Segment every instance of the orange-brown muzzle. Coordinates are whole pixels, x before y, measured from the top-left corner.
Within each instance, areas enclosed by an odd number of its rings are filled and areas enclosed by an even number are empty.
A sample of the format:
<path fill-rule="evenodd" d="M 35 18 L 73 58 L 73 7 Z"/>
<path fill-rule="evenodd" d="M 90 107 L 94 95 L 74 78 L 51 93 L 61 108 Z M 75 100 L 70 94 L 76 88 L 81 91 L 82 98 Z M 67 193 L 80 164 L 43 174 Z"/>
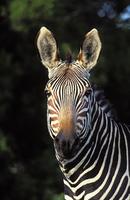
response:
<path fill-rule="evenodd" d="M 70 105 L 64 105 L 61 109 L 59 113 L 59 132 L 57 136 L 56 135 L 54 142 L 55 140 L 55 146 L 57 151 L 60 156 L 65 157 L 70 157 L 74 154 L 75 150 L 78 146 L 79 140 L 77 136 L 76 135 L 76 119 L 74 106 L 69 104 Z"/>

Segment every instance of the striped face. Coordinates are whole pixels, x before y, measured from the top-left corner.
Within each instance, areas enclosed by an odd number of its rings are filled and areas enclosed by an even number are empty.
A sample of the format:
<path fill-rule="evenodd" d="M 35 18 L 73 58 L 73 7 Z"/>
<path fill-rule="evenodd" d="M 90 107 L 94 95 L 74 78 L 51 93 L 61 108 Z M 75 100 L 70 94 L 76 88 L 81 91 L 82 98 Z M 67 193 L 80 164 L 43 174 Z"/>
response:
<path fill-rule="evenodd" d="M 91 120 L 91 113 L 90 115 L 91 107 L 90 101 L 91 95 L 89 95 L 91 89 L 90 84 L 88 80 L 89 71 L 96 65 L 97 61 L 101 48 L 101 44 L 97 29 L 93 29 L 85 35 L 85 39 L 75 62 L 71 63 L 70 59 L 66 62 L 61 62 L 61 59 L 60 59 L 56 41 L 52 34 L 50 30 L 45 27 L 41 27 L 38 36 L 37 41 L 37 45 L 41 59 L 42 63 L 48 70 L 48 74 L 50 79 L 46 87 L 46 90 L 48 94 L 48 126 L 50 134 L 54 140 L 55 148 L 58 154 L 64 157 L 72 156 L 75 151 L 76 154 L 76 150 L 80 145 L 80 141 L 82 141 L 88 132 L 90 128 Z"/>
<path fill-rule="evenodd" d="M 88 131 L 90 126 L 90 95 L 89 95 L 91 90 L 89 81 L 86 77 L 86 71 L 82 69 L 74 63 L 72 64 L 63 64 L 63 66 L 59 68 L 53 77 L 47 82 L 46 90 L 48 98 L 48 104 L 47 102 L 48 110 L 48 125 L 49 131 L 52 137 L 58 144 L 57 146 L 61 148 L 61 146 L 69 146 L 69 150 L 70 152 L 77 142 L 78 144 L 84 138 Z M 65 152 L 68 153 L 68 149 L 66 149 Z M 62 148 L 62 155 L 64 148 Z"/>

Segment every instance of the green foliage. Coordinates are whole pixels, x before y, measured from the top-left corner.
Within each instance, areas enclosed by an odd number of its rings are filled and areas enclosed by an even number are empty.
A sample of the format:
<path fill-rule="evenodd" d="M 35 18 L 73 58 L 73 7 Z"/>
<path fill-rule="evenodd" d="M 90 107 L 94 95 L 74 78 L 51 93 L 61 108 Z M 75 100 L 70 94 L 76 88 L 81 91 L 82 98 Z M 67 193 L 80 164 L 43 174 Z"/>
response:
<path fill-rule="evenodd" d="M 58 194 L 60 195 L 54 195 L 53 199 L 51 200 L 64 200 L 64 195 L 62 194 Z"/>
<path fill-rule="evenodd" d="M 1 132 L 0 130 L 0 152 L 10 151 L 9 150 L 9 148 L 7 143 L 7 139 Z"/>
<path fill-rule="evenodd" d="M 49 1 L 43 0 L 22 0 L 24 1 L 11 0 L 9 5 L 10 17 L 12 24 L 13 28 L 20 31 L 28 31 L 30 27 L 30 25 L 34 26 L 34 22 L 39 19 L 40 21 L 40 16 L 43 16 L 44 20 L 44 21 L 52 17 L 53 13 L 53 11 L 55 0 L 47 0 Z"/>
<path fill-rule="evenodd" d="M 98 64 L 92 72 L 92 78 L 93 82 L 104 87 L 109 98 L 115 106 L 122 120 L 128 122 L 130 118 L 130 66 L 130 49 L 129 45 L 130 41 L 130 31 L 128 28 L 129 20 L 127 20 L 127 26 L 121 17 L 125 10 L 129 2 L 125 1 L 95 1 L 85 0 L 81 1 L 75 0 L 70 1 L 66 0 L 24 0 L 20 1 L 16 0 L 6 0 L 0 2 L 0 42 L 1 46 L 0 51 L 0 128 L 0 185 L 1 192 L 0 197 L 1 200 L 63 200 L 63 188 L 62 177 L 60 172 L 54 155 L 53 144 L 49 136 L 46 124 L 46 98 L 44 92 L 44 88 L 47 81 L 47 72 L 41 64 L 35 45 L 35 39 L 37 32 L 41 26 L 47 26 L 54 34 L 58 42 L 62 57 L 64 58 L 66 53 L 71 49 L 74 56 L 76 58 L 83 40 L 85 33 L 94 27 L 98 29 L 102 42 L 102 52 Z M 105 6 L 106 2 L 109 7 L 108 11 Z"/>

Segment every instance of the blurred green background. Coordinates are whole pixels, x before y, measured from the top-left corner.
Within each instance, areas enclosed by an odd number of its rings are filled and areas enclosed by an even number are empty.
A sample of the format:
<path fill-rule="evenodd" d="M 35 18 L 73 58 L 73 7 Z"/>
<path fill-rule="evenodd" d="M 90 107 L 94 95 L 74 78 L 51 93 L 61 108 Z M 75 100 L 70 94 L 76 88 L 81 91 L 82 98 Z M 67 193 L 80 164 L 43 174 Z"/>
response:
<path fill-rule="evenodd" d="M 47 81 L 47 70 L 41 64 L 36 45 L 36 35 L 41 26 L 46 26 L 53 32 L 58 44 L 63 60 L 67 51 L 71 49 L 75 58 L 77 54 L 84 38 L 85 33 L 94 27 L 99 30 L 103 48 L 101 54 L 98 64 L 92 72 L 92 81 L 96 83 L 104 89 L 107 96 L 115 107 L 119 117 L 123 122 L 130 123 L 130 1 L 126 0 L 80 0 L 9 0 L 1 0 L 0 3 L 0 200 L 63 200 L 63 191 L 62 176 L 59 170 L 54 154 L 53 144 L 47 130 L 46 119 L 46 97 L 44 93 L 44 88 Z"/>

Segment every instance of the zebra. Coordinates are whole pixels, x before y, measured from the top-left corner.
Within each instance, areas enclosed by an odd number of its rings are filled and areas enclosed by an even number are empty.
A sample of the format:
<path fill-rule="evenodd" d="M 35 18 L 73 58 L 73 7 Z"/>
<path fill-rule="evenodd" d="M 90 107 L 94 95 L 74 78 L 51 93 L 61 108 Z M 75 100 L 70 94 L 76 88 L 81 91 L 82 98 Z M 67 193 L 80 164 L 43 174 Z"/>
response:
<path fill-rule="evenodd" d="M 76 60 L 68 59 L 64 61 L 60 60 L 59 52 L 56 41 L 51 31 L 44 27 L 42 27 L 39 32 L 37 39 L 37 45 L 41 59 L 42 64 L 48 69 L 48 74 L 49 80 L 45 88 L 47 95 L 47 120 L 49 133 L 53 140 L 56 158 L 63 175 L 64 191 L 64 196 L 65 200 L 130 200 L 130 130 L 128 126 L 122 123 L 116 118 L 106 100 L 103 104 L 104 98 L 101 94 L 101 99 L 96 97 L 96 91 L 93 87 L 90 80 L 90 70 L 96 65 L 101 49 L 101 41 L 97 29 L 93 29 L 86 34 L 80 51 Z"/>

